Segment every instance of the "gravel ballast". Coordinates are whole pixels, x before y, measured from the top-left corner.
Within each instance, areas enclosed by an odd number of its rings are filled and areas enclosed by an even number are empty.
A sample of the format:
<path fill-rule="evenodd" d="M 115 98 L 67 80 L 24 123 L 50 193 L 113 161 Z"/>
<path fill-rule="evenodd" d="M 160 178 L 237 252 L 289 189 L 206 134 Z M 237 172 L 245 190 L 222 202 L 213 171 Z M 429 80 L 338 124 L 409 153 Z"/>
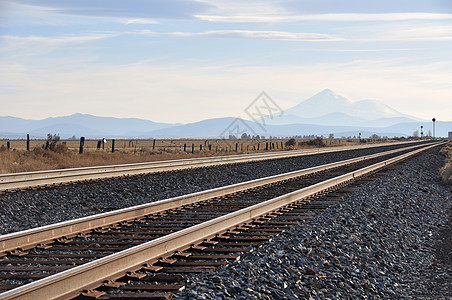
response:
<path fill-rule="evenodd" d="M 388 171 L 374 182 L 365 183 L 360 189 L 345 196 L 343 200 L 322 212 L 283 233 L 252 252 L 242 254 L 240 260 L 232 262 L 229 266 L 218 268 L 215 273 L 187 276 L 186 289 L 178 294 L 176 298 L 189 299 L 379 299 L 452 299 L 451 248 L 450 240 L 451 228 L 450 220 L 452 187 L 444 185 L 439 178 L 438 170 L 444 163 L 444 158 L 435 149 L 404 163 L 400 168 Z"/>
<path fill-rule="evenodd" d="M 177 196 L 222 186 L 311 167 L 324 164 L 402 147 L 398 145 L 314 155 L 241 164 L 235 164 L 136 176 L 124 178 L 116 178 L 33 191 L 22 191 L 0 195 L 0 234 L 4 234 L 32 228 L 91 215 L 151 202 Z"/>

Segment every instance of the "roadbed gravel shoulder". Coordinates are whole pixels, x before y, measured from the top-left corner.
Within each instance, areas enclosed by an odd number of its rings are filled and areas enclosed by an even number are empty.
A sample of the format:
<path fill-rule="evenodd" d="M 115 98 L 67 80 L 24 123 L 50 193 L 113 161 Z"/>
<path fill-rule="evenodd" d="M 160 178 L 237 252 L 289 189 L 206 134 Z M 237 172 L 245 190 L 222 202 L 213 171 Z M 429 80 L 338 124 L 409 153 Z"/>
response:
<path fill-rule="evenodd" d="M 252 252 L 242 254 L 241 259 L 210 274 L 188 276 L 186 282 L 186 289 L 176 296 L 181 299 L 452 299 L 451 244 L 451 214 L 452 186 L 447 186 L 440 181 L 438 170 L 444 163 L 444 158 L 435 149 L 402 164 L 398 169 L 388 171 L 376 181 L 364 184 L 360 189 L 344 197 L 342 201 L 276 237 L 270 242 Z"/>

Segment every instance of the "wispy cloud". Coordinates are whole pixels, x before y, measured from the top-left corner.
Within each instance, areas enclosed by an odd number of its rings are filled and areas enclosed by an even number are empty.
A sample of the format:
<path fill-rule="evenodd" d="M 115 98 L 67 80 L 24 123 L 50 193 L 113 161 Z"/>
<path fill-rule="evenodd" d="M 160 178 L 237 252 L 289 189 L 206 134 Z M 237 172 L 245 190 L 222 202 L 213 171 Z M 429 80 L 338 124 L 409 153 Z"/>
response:
<path fill-rule="evenodd" d="M 214 22 L 283 22 L 306 21 L 396 21 L 419 20 L 448 20 L 452 19 L 452 14 L 434 13 L 375 13 L 371 14 L 367 13 L 343 13 L 337 14 L 331 13 L 333 14 L 314 14 L 292 15 L 283 15 L 279 14 L 275 15 L 195 15 L 198 19 Z"/>
<path fill-rule="evenodd" d="M 32 6 L 38 9 L 43 9 L 51 11 L 57 14 L 96 17 L 112 17 L 136 19 L 143 18 L 151 18 L 190 19 L 195 14 L 200 13 L 212 7 L 210 4 L 194 0 L 167 0 L 163 1 L 157 0 L 131 0 L 127 1 L 113 0 L 79 0 L 75 1 L 69 0 L 38 0 L 16 0 L 15 3 Z"/>
<path fill-rule="evenodd" d="M 0 48 L 0 54 L 8 53 L 10 55 L 15 56 L 19 55 L 28 56 L 32 56 L 44 54 L 52 51 L 62 46 L 78 44 L 119 36 L 121 33 L 92 33 L 92 34 L 57 36 L 50 37 L 48 36 L 37 36 L 33 35 L 27 36 L 20 36 L 6 35 L 0 36 L 0 40 L 4 44 Z"/>
<path fill-rule="evenodd" d="M 142 30 L 133 33 L 138 34 L 156 36 L 163 36 L 190 37 L 202 36 L 209 37 L 216 37 L 239 38 L 257 39 L 278 40 L 308 41 L 312 42 L 327 41 L 339 41 L 343 40 L 342 38 L 322 33 L 305 33 L 297 32 L 275 31 L 244 30 L 214 30 L 198 32 L 158 32 L 147 30 Z"/>
<path fill-rule="evenodd" d="M 35 36 L 37 35 L 24 36 L 6 35 L 0 36 L 0 41 L 3 45 L 0 48 L 0 53 L 6 57 L 15 57 L 19 56 L 30 57 L 46 54 L 60 48 L 70 45 L 74 45 L 93 42 L 110 38 L 128 35 L 139 35 L 153 37 L 169 36 L 177 38 L 202 37 L 234 38 L 243 39 L 285 40 L 290 41 L 320 42 L 339 41 L 343 39 L 326 34 L 316 33 L 307 33 L 275 31 L 228 30 L 220 30 L 197 32 L 157 32 L 149 30 L 137 30 L 139 31 L 115 32 L 83 33 L 78 35 L 48 36 Z"/>
<path fill-rule="evenodd" d="M 452 26 L 449 24 L 404 24 L 397 26 L 387 26 L 376 33 L 374 37 L 370 35 L 369 40 L 384 40 L 391 41 L 389 40 L 408 41 L 418 41 L 441 40 L 452 40 Z"/>
<path fill-rule="evenodd" d="M 409 51 L 418 51 L 429 50 L 429 48 L 381 48 L 377 48 L 373 49 L 309 49 L 309 51 L 324 52 L 390 52 Z"/>
<path fill-rule="evenodd" d="M 78 43 L 107 38 L 119 35 L 116 33 L 100 33 L 102 34 L 79 35 L 59 36 L 55 37 L 41 36 L 36 36 L 32 35 L 28 36 L 18 36 L 6 35 L 0 36 L 0 38 L 7 42 L 33 43 L 42 43 L 52 45 L 58 45 L 72 43 Z"/>
<path fill-rule="evenodd" d="M 120 19 L 120 22 L 126 24 L 158 24 L 161 22 L 151 19 L 142 18 L 139 18 L 135 19 Z"/>
<path fill-rule="evenodd" d="M 374 26 L 352 26 L 341 28 L 335 28 L 334 31 L 342 33 L 340 35 L 336 34 L 280 31 L 270 30 L 244 30 L 240 29 L 232 30 L 212 30 L 197 32 L 157 32 L 149 30 L 143 30 L 129 33 L 157 36 L 168 36 L 191 37 L 201 36 L 212 37 L 242 38 L 253 39 L 280 40 L 306 41 L 310 42 L 331 41 L 353 41 L 368 42 L 391 41 L 415 41 L 452 40 L 452 26 L 445 24 L 406 23 L 396 24 L 391 23 Z M 370 51 L 394 51 L 396 49 L 384 48 L 380 49 L 367 50 Z M 402 48 L 397 51 L 407 50 L 415 48 Z M 367 51 L 365 50 L 350 50 L 353 51 Z M 330 49 L 336 51 L 342 51 L 340 50 Z"/>
<path fill-rule="evenodd" d="M 206 31 L 197 33 L 193 32 L 174 32 L 170 34 L 177 36 L 212 36 L 221 37 L 244 38 L 258 39 L 281 40 L 309 41 L 339 41 L 344 39 L 327 34 L 317 33 L 285 32 L 287 31 L 267 31 L 245 30 L 214 30 L 210 31 Z"/>
<path fill-rule="evenodd" d="M 416 22 L 389 23 L 367 26 L 349 26 L 341 28 L 337 28 L 338 31 L 343 32 L 346 38 L 350 40 L 357 40 L 365 42 L 403 41 L 437 41 L 452 40 L 452 26 L 446 22 L 425 22 L 420 21 Z"/>

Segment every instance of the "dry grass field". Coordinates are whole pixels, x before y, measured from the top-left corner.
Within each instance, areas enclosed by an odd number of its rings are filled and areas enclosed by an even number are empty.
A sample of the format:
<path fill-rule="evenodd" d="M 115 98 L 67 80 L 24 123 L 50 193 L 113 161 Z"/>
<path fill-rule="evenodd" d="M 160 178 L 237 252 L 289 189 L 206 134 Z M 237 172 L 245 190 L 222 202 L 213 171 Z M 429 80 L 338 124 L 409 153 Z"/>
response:
<path fill-rule="evenodd" d="M 324 139 L 318 144 L 313 140 L 306 140 L 298 139 L 288 143 L 287 139 L 262 140 L 130 140 L 119 140 L 115 141 L 115 151 L 112 153 L 112 141 L 109 140 L 97 150 L 98 140 L 85 140 L 85 144 L 83 154 L 78 154 L 80 140 L 59 140 L 56 148 L 51 150 L 43 150 L 46 140 L 30 140 L 30 151 L 26 151 L 26 140 L 0 140 L 0 173 L 10 173 L 79 167 L 156 161 L 189 158 L 248 153 L 312 148 L 317 147 L 351 145 L 358 144 L 359 140 L 333 139 Z M 381 142 L 381 140 L 366 140 L 367 143 Z M 11 149 L 6 149 L 8 141 Z"/>
<path fill-rule="evenodd" d="M 193 146 L 195 152 L 204 151 L 209 150 L 210 145 L 210 151 L 219 152 L 235 151 L 236 144 L 239 151 L 252 151 L 265 149 L 267 143 L 271 143 L 275 145 L 275 150 L 281 150 L 281 143 L 283 144 L 283 148 L 288 139 L 272 139 L 250 140 L 244 140 L 240 139 L 236 140 L 222 139 L 155 139 L 115 139 L 115 150 L 122 152 L 134 152 L 132 153 L 151 151 L 180 152 L 184 152 L 184 144 L 186 148 L 186 152 L 191 152 Z M 352 145 L 360 142 L 356 139 L 322 139 L 326 146 Z M 11 149 L 22 150 L 26 150 L 26 139 L 9 140 Z M 84 151 L 96 151 L 99 139 L 86 139 L 84 145 Z M 78 139 L 66 139 L 60 141 L 65 143 L 69 150 L 78 151 L 80 142 Z M 46 140 L 42 139 L 30 139 L 30 150 L 38 147 L 42 147 L 46 144 Z M 112 146 L 112 140 L 108 139 L 101 149 L 105 151 L 111 150 Z M 296 139 L 296 144 L 302 143 L 308 141 L 307 139 Z M 6 147 L 7 140 L 0 140 L 0 148 L 3 144 Z M 369 143 L 377 141 L 376 139 L 372 140 L 368 139 Z"/>

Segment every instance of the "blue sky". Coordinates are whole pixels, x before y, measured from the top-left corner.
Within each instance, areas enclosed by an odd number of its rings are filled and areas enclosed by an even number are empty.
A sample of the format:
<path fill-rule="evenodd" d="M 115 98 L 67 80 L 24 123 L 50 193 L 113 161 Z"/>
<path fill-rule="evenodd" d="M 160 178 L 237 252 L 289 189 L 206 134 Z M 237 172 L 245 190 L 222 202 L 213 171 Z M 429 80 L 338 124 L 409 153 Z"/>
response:
<path fill-rule="evenodd" d="M 141 0 L 28 0 L 0 1 L 0 114 L 36 119 L 79 112 L 105 116 L 144 118 L 164 122 L 191 122 L 207 118 L 244 115 L 243 110 L 263 90 L 283 108 L 288 108 L 324 89 L 329 88 L 353 100 L 378 99 L 404 113 L 425 119 L 452 120 L 452 2 L 448 0 L 353 1 L 321 0 L 253 1 L 193 1 L 175 0 L 163 1 Z"/>

